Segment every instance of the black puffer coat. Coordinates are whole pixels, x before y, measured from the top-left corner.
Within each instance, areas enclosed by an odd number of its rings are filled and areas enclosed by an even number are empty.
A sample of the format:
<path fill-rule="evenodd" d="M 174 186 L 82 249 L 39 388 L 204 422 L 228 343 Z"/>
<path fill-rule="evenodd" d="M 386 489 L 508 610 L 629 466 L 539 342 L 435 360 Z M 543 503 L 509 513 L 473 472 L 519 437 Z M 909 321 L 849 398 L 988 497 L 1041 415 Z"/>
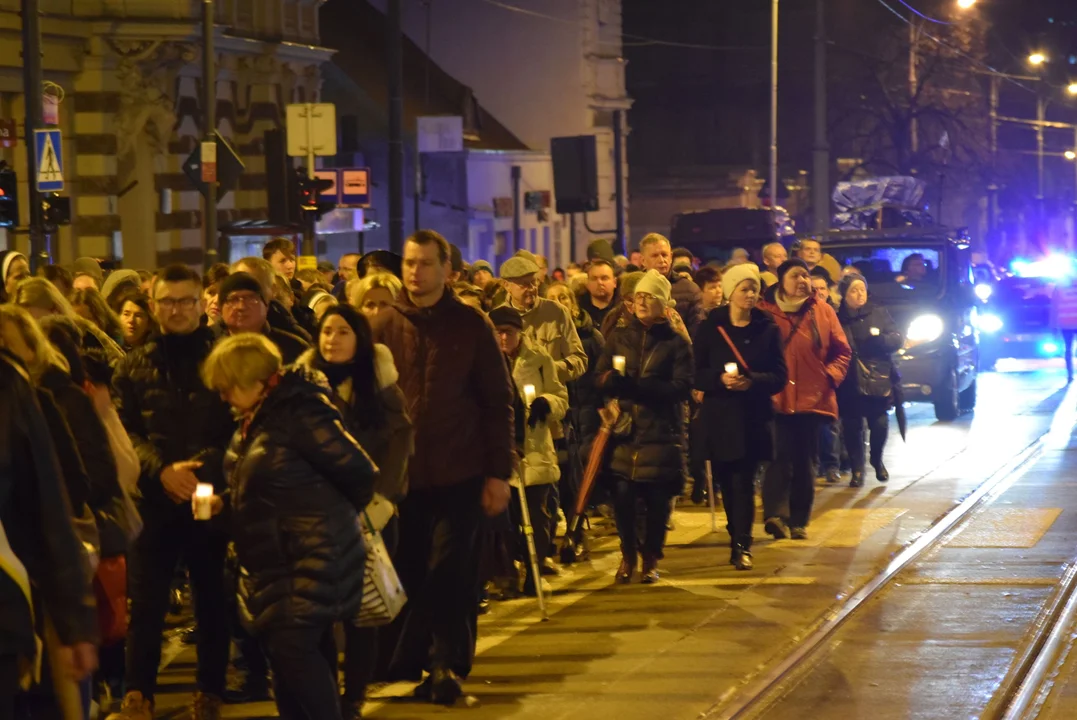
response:
<path fill-rule="evenodd" d="M 601 397 L 595 386 L 595 368 L 602 354 L 605 341 L 602 335 L 594 325 L 590 315 L 582 311 L 576 319 L 576 328 L 588 360 L 588 369 L 579 379 L 567 383 L 570 401 L 569 411 L 579 433 L 581 442 L 587 442 L 596 434 L 600 424 L 598 410 L 601 405 Z"/>
<path fill-rule="evenodd" d="M 596 384 L 605 396 L 618 398 L 622 414 L 631 417 L 631 431 L 627 436 L 610 438 L 614 446 L 610 468 L 615 475 L 635 481 L 648 482 L 675 482 L 683 478 L 684 464 L 685 414 L 682 406 L 689 398 L 693 382 L 694 366 L 691 344 L 664 321 L 647 328 L 636 318 L 626 327 L 615 330 L 607 343 L 596 370 Z M 618 355 L 626 357 L 626 369 L 624 378 L 612 372 L 612 357 Z"/>
<path fill-rule="evenodd" d="M 213 331 L 205 326 L 188 335 L 154 335 L 142 346 L 129 353 L 114 375 L 114 395 L 119 416 L 138 454 L 142 470 L 139 482 L 144 515 L 158 512 L 180 513 L 191 519 L 190 505 L 176 504 L 165 494 L 160 478 L 162 470 L 173 463 L 197 458 L 204 464 L 196 473 L 202 482 L 212 483 L 219 493 L 224 490 L 223 456 L 236 426 L 230 410 L 215 391 L 207 389 L 199 376 L 200 367 L 212 349 L 215 340 Z"/>
<path fill-rule="evenodd" d="M 730 319 L 730 308 L 725 306 L 714 309 L 701 325 L 695 337 L 693 347 L 696 365 L 695 388 L 705 393 L 701 411 L 707 439 L 707 458 L 716 463 L 743 460 L 759 462 L 774 460 L 774 407 L 771 397 L 785 387 L 788 377 L 779 329 L 767 312 L 753 308 L 748 326 L 735 328 Z M 731 391 L 720 381 L 727 363 L 736 363 L 741 374 L 750 377 L 752 384 L 747 391 Z M 724 328 L 749 368 L 740 362 L 718 329 Z"/>
<path fill-rule="evenodd" d="M 888 374 L 894 382 L 898 380 L 892 356 L 904 345 L 904 336 L 886 308 L 870 302 L 854 311 L 843 302 L 838 311 L 838 316 L 853 352 L 848 374 L 837 391 L 840 414 L 847 415 L 873 410 L 872 406 L 891 407 L 897 394 L 893 392 L 886 398 L 862 396 L 859 387 L 860 361 L 871 361 L 882 374 Z M 878 328 L 879 334 L 873 335 L 870 328 Z"/>
<path fill-rule="evenodd" d="M 371 501 L 377 469 L 343 425 L 340 415 L 327 396 L 323 376 L 299 369 L 286 370 L 242 430 L 236 433 L 226 459 L 235 546 L 239 562 L 248 572 L 245 593 L 256 633 L 283 626 L 319 627 L 354 615 L 362 600 L 365 553 L 358 524 L 358 512 Z"/>

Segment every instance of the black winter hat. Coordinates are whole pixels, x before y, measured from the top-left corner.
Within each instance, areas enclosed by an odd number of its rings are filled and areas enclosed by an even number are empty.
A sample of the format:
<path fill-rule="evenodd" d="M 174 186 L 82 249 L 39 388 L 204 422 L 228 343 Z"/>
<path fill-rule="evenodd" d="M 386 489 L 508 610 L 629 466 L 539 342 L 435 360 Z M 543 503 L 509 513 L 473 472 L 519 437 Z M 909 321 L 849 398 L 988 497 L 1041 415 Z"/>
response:
<path fill-rule="evenodd" d="M 778 281 L 777 285 L 781 288 L 785 275 L 794 268 L 802 268 L 807 272 L 809 269 L 805 261 L 799 258 L 790 258 L 780 265 L 777 272 Z"/>
<path fill-rule="evenodd" d="M 508 305 L 504 305 L 494 309 L 489 314 L 489 318 L 495 327 L 506 326 L 512 326 L 522 331 L 523 327 L 522 315 L 514 308 Z"/>
<path fill-rule="evenodd" d="M 236 272 L 231 274 L 221 281 L 219 288 L 219 297 L 222 303 L 225 301 L 232 292 L 244 290 L 255 292 L 265 303 L 266 299 L 264 296 L 262 288 L 256 279 L 251 275 L 245 272 Z"/>
<path fill-rule="evenodd" d="M 859 281 L 863 283 L 867 288 L 867 282 L 863 275 L 856 273 L 849 273 L 843 277 L 838 286 L 838 290 L 841 298 L 843 300 L 854 282 Z"/>

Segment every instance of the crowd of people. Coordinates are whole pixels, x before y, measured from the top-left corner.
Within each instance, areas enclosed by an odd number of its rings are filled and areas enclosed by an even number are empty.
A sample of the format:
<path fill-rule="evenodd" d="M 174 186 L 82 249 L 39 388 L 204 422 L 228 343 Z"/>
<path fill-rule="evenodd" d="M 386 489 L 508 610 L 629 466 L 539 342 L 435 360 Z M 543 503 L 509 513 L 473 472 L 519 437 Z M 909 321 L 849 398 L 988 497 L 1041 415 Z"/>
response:
<path fill-rule="evenodd" d="M 12 250 L 0 254 L 0 600 L 0 717 L 88 717 L 91 706 L 122 696 L 114 720 L 153 718 L 163 640 L 177 586 L 190 583 L 198 666 L 191 718 L 218 718 L 226 701 L 275 699 L 282 718 L 358 718 L 372 683 L 413 680 L 417 700 L 451 706 L 472 670 L 478 616 L 494 599 L 541 593 L 561 565 L 586 558 L 587 538 L 572 533 L 578 509 L 611 506 L 622 555 L 614 582 L 657 584 L 674 500 L 684 494 L 698 503 L 722 495 L 734 568 L 751 570 L 757 487 L 761 483 L 765 531 L 776 538 L 807 538 L 817 475 L 837 483 L 846 457 L 853 488 L 864 484 L 865 452 L 879 482 L 889 479 L 881 456 L 899 383 L 891 357 L 904 340 L 886 310 L 870 302 L 865 278 L 835 264 L 816 242 L 803 241 L 793 257 L 777 242 L 762 249 L 762 270 L 741 250 L 725 266 L 705 265 L 658 234 L 646 235 L 629 256 L 617 255 L 604 239 L 589 244 L 586 264 L 550 269 L 545 258 L 522 250 L 496 267 L 482 259 L 470 264 L 436 231 L 420 231 L 407 239 L 400 257 L 382 250 L 299 271 L 292 241 L 276 237 L 256 256 L 196 273 L 187 266 L 105 272 L 92 257 L 32 272 L 28 258 Z M 374 504 L 391 509 L 379 532 L 408 600 L 393 622 L 374 628 L 353 622 L 363 605 L 368 548 L 361 521 Z M 244 670 L 242 682 L 228 686 L 229 661 Z"/>

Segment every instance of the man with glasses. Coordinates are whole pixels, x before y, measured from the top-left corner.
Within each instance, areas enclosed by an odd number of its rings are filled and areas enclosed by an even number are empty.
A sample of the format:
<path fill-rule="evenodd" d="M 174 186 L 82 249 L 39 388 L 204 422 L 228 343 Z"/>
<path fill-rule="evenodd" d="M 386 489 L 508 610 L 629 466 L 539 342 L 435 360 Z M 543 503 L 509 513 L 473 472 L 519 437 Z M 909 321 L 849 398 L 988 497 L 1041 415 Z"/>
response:
<path fill-rule="evenodd" d="M 250 274 L 243 272 L 237 272 L 230 275 L 221 282 L 219 296 L 223 326 L 227 335 L 247 332 L 263 334 L 277 346 L 286 365 L 294 363 L 309 346 L 305 340 L 288 332 L 273 327 L 267 322 L 268 304 L 259 282 Z"/>
<path fill-rule="evenodd" d="M 199 628 L 197 686 L 190 718 L 219 718 L 229 652 L 229 621 L 223 572 L 227 539 L 223 518 L 197 523 L 191 513 L 191 498 L 199 482 L 211 483 L 219 494 L 227 487 L 222 469 L 224 452 L 236 427 L 227 404 L 204 385 L 198 372 L 216 341 L 212 330 L 201 325 L 202 289 L 199 275 L 183 265 L 171 265 L 160 272 L 153 287 L 152 308 L 160 330 L 126 357 L 115 373 L 114 388 L 119 415 L 142 463 L 139 484 L 144 528 L 128 556 L 128 587 L 131 609 L 126 651 L 126 695 L 120 713 L 110 716 L 113 720 L 150 720 L 154 714 L 154 699 L 164 626 L 175 569 L 181 558 L 188 569 L 195 600 L 195 616 Z"/>
<path fill-rule="evenodd" d="M 559 304 L 539 297 L 540 269 L 536 263 L 523 256 L 514 256 L 502 264 L 500 276 L 505 282 L 507 293 L 506 303 L 520 312 L 523 318 L 524 335 L 533 343 L 544 349 L 553 357 L 561 382 L 566 383 L 579 379 L 585 372 L 587 367 L 586 354 L 568 310 Z"/>

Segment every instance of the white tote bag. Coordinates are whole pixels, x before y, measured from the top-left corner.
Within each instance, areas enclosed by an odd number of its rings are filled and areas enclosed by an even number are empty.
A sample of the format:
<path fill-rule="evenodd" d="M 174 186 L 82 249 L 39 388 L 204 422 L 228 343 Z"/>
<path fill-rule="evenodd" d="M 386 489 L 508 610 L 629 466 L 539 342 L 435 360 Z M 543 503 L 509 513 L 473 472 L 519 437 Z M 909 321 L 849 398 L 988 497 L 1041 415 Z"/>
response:
<path fill-rule="evenodd" d="M 376 627 L 389 624 L 397 617 L 407 601 L 407 596 L 396 572 L 380 532 L 376 530 L 367 512 L 360 513 L 359 522 L 366 553 L 366 558 L 362 604 L 352 623 L 358 627 Z"/>

